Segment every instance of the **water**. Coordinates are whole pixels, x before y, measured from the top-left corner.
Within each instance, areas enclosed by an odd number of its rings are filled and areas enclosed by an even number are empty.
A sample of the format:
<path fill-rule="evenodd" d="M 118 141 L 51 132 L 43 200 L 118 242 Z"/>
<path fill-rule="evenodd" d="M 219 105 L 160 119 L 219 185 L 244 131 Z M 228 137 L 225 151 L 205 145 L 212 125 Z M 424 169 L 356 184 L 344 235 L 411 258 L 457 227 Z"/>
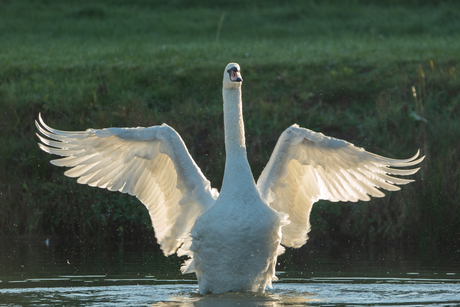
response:
<path fill-rule="evenodd" d="M 138 306 L 320 306 L 403 305 L 408 306 L 460 306 L 460 267 L 457 259 L 440 255 L 402 255 L 396 251 L 384 254 L 363 252 L 356 248 L 344 250 L 304 248 L 296 251 L 290 250 L 280 261 L 277 273 L 279 280 L 264 294 L 247 294 L 233 293 L 201 296 L 197 292 L 197 282 L 193 274 L 181 275 L 179 271 L 181 259 L 164 257 L 154 246 L 77 246 L 71 247 L 52 242 L 48 246 L 42 240 L 4 241 L 0 252 L 0 305 L 20 305 L 38 306 L 57 305 Z"/>

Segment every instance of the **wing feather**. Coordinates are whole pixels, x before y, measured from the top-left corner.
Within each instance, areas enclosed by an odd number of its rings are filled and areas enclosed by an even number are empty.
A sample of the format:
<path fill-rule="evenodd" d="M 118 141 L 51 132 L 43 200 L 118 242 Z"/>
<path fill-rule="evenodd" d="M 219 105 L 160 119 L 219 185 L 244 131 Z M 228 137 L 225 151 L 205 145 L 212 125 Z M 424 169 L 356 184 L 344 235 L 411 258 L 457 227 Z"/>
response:
<path fill-rule="evenodd" d="M 283 132 L 266 167 L 259 178 L 257 184 L 260 193 L 275 210 L 289 214 L 290 223 L 282 228 L 282 244 L 291 247 L 300 247 L 307 241 L 310 228 L 309 217 L 313 203 L 321 199 L 332 201 L 368 201 L 371 197 L 383 197 L 384 193 L 378 189 L 393 191 L 401 190 L 397 185 L 407 184 L 413 180 L 394 177 L 389 175 L 411 175 L 417 172 L 420 168 L 408 169 L 396 169 L 403 167 L 409 167 L 419 164 L 425 157 L 419 157 L 419 151 L 412 157 L 408 159 L 395 159 L 383 157 L 366 151 L 346 141 L 328 137 L 310 130 L 293 125 Z"/>
<path fill-rule="evenodd" d="M 36 125 L 39 132 L 40 148 L 47 153 L 58 155 L 64 158 L 50 161 L 53 165 L 71 167 L 64 174 L 70 177 L 76 177 L 78 183 L 134 195 L 145 205 L 149 212 L 158 242 L 166 255 L 174 254 L 187 238 L 197 217 L 214 203 L 218 193 L 213 189 L 191 157 L 179 135 L 170 127 L 166 125 L 143 128 L 109 128 L 100 130 L 92 129 L 76 132 L 58 130 L 47 126 L 39 115 L 39 120 Z"/>

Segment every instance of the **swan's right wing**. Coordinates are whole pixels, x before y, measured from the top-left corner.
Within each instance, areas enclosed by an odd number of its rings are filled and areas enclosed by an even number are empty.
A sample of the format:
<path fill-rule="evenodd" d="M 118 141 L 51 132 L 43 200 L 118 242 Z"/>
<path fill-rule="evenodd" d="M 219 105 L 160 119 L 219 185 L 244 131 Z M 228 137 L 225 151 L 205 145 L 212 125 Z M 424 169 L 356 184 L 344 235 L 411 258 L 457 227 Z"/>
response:
<path fill-rule="evenodd" d="M 370 196 L 381 197 L 385 195 L 378 188 L 394 191 L 401 189 L 394 184 L 406 184 L 414 180 L 397 178 L 389 175 L 412 175 L 420 168 L 410 169 L 397 169 L 415 165 L 421 162 L 424 157 L 417 159 L 418 153 L 412 158 L 401 160 L 388 158 L 376 155 L 343 140 L 328 137 L 310 130 L 293 125 L 284 131 L 278 141 L 269 162 L 258 179 L 257 186 L 260 193 L 270 205 L 275 210 L 289 214 L 290 224 L 282 228 L 282 244 L 289 247 L 298 248 L 306 242 L 310 226 L 309 217 L 313 203 L 320 199 L 334 201 L 370 201 Z"/>
<path fill-rule="evenodd" d="M 53 165 L 71 167 L 64 175 L 71 177 L 78 177 L 78 183 L 134 195 L 148 208 L 157 240 L 166 256 L 175 253 L 189 235 L 191 229 L 197 217 L 213 204 L 218 194 L 216 190 L 211 188 L 209 183 L 191 157 L 182 140 L 175 130 L 166 125 L 143 128 L 110 128 L 98 130 L 92 129 L 79 132 L 61 131 L 48 127 L 40 117 L 36 125 L 38 129 L 46 138 L 37 134 L 41 141 L 40 148 L 48 153 L 66 157 L 50 161 Z"/>

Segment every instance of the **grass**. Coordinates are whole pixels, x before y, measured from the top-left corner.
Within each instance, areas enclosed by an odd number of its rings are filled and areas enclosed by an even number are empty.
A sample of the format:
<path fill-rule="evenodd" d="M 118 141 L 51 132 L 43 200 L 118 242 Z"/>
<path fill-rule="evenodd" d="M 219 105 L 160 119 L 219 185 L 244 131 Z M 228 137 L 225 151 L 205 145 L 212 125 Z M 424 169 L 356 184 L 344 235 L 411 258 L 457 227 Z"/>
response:
<path fill-rule="evenodd" d="M 81 238 L 91 236 L 120 240 L 153 236 L 147 212 L 139 202 L 131 197 L 79 185 L 62 175 L 63 171 L 48 164 L 50 157 L 38 150 L 34 121 L 40 111 L 48 124 L 59 129 L 76 130 L 114 126 L 149 126 L 166 122 L 180 133 L 194 158 L 214 187 L 220 188 L 225 158 L 223 139 L 221 88 L 222 70 L 229 61 L 236 61 L 242 65 L 244 110 L 250 163 L 257 178 L 267 161 L 280 133 L 293 123 L 336 137 L 345 139 L 378 154 L 399 158 L 410 157 L 419 148 L 427 157 L 413 183 L 394 193 L 367 203 L 335 204 L 321 202 L 313 207 L 311 244 L 333 244 L 347 242 L 384 247 L 388 245 L 460 249 L 460 163 L 458 158 L 460 130 L 460 82 L 458 71 L 460 49 L 459 20 L 460 6 L 455 2 L 408 1 L 402 4 L 376 4 L 371 1 L 346 1 L 342 3 L 310 1 L 282 4 L 256 1 L 238 8 L 225 4 L 218 5 L 204 1 L 189 6 L 186 2 L 114 1 L 97 1 L 89 3 L 36 1 L 0 1 L 0 188 L 0 233 L 7 236 L 34 233 Z"/>

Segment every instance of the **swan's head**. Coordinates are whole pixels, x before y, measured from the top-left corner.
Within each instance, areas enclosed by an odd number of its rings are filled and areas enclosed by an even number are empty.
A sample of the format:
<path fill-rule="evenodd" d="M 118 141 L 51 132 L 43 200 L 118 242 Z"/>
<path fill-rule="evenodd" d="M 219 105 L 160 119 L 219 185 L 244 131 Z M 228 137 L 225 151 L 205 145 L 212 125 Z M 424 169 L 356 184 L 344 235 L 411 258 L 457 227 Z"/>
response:
<path fill-rule="evenodd" d="M 237 63 L 229 63 L 224 70 L 223 83 L 224 88 L 236 88 L 240 87 L 243 80 L 241 76 L 240 67 Z"/>

